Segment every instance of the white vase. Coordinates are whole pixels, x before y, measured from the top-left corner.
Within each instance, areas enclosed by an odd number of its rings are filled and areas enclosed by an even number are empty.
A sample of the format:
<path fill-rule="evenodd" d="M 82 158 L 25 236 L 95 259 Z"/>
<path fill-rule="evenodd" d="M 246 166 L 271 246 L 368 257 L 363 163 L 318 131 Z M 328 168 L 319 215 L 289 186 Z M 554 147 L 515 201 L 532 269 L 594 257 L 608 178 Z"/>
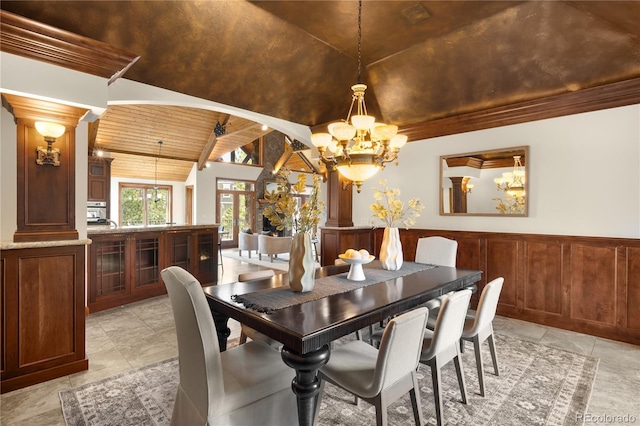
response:
<path fill-rule="evenodd" d="M 383 269 L 390 270 L 397 270 L 401 268 L 403 261 L 403 255 L 401 242 L 398 228 L 385 227 L 379 258 L 382 264 Z"/>
<path fill-rule="evenodd" d="M 309 233 L 300 233 L 294 234 L 291 247 L 289 262 L 289 286 L 295 292 L 307 292 L 313 290 L 315 282 L 315 262 L 311 244 L 311 237 Z"/>

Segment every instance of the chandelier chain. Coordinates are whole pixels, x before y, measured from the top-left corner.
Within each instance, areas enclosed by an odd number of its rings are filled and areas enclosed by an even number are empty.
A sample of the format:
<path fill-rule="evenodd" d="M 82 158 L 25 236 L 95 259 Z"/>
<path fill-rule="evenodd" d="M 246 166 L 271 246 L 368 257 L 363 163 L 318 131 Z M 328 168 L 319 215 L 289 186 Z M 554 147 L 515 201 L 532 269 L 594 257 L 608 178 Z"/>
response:
<path fill-rule="evenodd" d="M 362 28 L 361 24 L 362 6 L 362 0 L 359 1 L 358 18 L 358 70 L 357 83 L 360 84 L 362 83 L 361 74 L 361 48 Z"/>

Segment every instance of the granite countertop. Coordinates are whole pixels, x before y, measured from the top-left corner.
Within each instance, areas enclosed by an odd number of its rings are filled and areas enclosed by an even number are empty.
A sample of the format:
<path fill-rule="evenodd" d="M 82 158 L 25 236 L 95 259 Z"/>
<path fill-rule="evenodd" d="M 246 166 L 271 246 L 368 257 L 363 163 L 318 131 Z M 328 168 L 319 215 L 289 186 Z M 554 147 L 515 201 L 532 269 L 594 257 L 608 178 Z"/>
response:
<path fill-rule="evenodd" d="M 83 245 L 87 245 L 91 244 L 91 239 L 80 239 L 78 240 L 68 240 L 46 241 L 24 242 L 0 242 L 0 250 L 24 249 L 29 248 L 35 248 L 58 247 L 64 246 Z"/>
<path fill-rule="evenodd" d="M 207 224 L 203 225 L 173 225 L 151 226 L 136 226 L 112 228 L 108 225 L 103 225 L 87 226 L 87 233 L 89 236 L 94 235 L 117 234 L 143 232 L 149 232 L 183 230 L 187 230 L 209 228 L 217 228 L 219 224 Z"/>

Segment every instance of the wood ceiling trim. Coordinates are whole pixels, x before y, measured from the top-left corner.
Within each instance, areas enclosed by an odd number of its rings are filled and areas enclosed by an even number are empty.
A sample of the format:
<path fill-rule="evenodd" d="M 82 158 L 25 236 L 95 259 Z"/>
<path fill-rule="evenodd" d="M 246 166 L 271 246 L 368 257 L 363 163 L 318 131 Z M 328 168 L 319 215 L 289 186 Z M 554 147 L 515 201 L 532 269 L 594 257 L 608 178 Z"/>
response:
<path fill-rule="evenodd" d="M 14 117 L 31 119 L 35 121 L 50 121 L 67 126 L 75 128 L 78 124 L 80 118 L 85 115 L 88 109 L 31 98 L 8 94 L 2 94 L 4 99 L 2 104 L 6 101 L 11 107 L 11 111 Z"/>
<path fill-rule="evenodd" d="M 479 130 L 517 124 L 551 118 L 588 112 L 640 103 L 640 77 L 623 81 L 525 102 L 521 102 L 509 105 L 437 120 L 413 126 L 402 127 L 399 132 L 408 136 L 409 140 L 413 141 Z"/>
<path fill-rule="evenodd" d="M 139 56 L 131 52 L 88 38 L 49 26 L 2 10 L 0 14 L 0 36 L 2 40 L 0 47 L 2 51 L 35 60 L 110 79 L 109 84 L 124 74 L 129 67 L 138 60 Z"/>

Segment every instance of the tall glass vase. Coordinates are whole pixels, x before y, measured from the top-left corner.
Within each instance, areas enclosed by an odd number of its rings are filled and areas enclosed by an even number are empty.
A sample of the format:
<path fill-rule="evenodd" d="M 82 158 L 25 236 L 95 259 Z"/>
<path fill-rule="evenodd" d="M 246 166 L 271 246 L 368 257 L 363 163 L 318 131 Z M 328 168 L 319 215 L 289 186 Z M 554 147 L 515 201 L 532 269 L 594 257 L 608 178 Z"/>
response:
<path fill-rule="evenodd" d="M 379 258 L 382 264 L 383 269 L 390 270 L 396 270 L 400 269 L 403 263 L 403 255 L 401 242 L 398 228 L 394 227 L 385 227 Z"/>
<path fill-rule="evenodd" d="M 295 292 L 307 292 L 313 290 L 315 282 L 315 260 L 312 250 L 310 234 L 301 232 L 294 234 L 290 251 L 289 266 L 289 286 Z"/>

